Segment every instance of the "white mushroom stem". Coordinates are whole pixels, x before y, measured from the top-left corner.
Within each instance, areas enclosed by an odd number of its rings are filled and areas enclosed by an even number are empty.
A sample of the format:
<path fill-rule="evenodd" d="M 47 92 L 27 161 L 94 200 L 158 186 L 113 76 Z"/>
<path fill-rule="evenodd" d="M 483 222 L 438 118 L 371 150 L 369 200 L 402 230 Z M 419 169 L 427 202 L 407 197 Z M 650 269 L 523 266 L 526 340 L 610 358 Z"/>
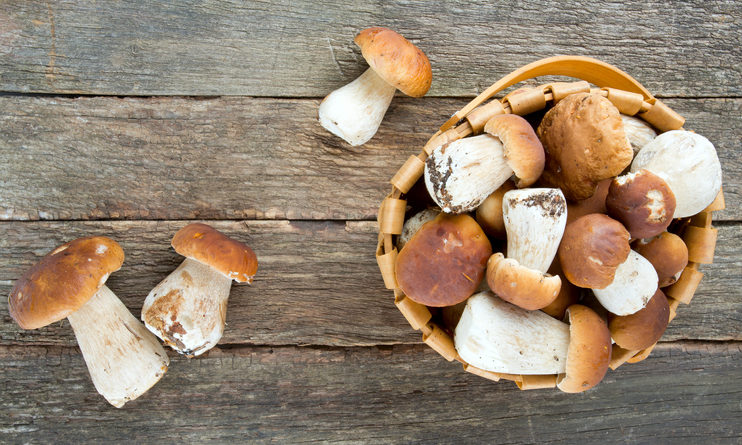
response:
<path fill-rule="evenodd" d="M 533 189 L 514 190 L 507 192 L 503 197 L 503 218 L 507 234 L 507 257 L 516 260 L 521 265 L 540 272 L 545 273 L 550 266 L 558 249 L 566 225 L 567 215 L 566 201 L 561 190 L 552 188 L 531 188 Z"/>
<path fill-rule="evenodd" d="M 319 121 L 324 128 L 354 146 L 363 144 L 373 137 L 382 121 L 396 90 L 394 86 L 390 85 L 373 70 L 369 68 L 354 81 L 331 93 L 321 102 L 319 109 Z"/>
<path fill-rule="evenodd" d="M 488 371 L 515 374 L 551 374 L 564 373 L 570 337 L 568 325 L 540 311 L 528 311 L 508 303 L 496 297 L 490 292 L 481 292 L 469 298 L 455 331 L 454 340 L 456 349 L 463 360 L 472 365 Z"/>
<path fill-rule="evenodd" d="M 464 138 L 436 148 L 427 159 L 424 172 L 425 184 L 430 195 L 443 211 L 450 213 L 465 213 L 475 209 L 493 192 L 512 176 L 514 172 L 505 159 L 503 146 L 499 139 L 488 134 Z"/>
<path fill-rule="evenodd" d="M 224 329 L 227 305 L 232 280 L 209 266 L 187 257 L 180 266 L 154 288 L 146 297 L 142 310 L 142 319 L 149 330 L 178 352 L 190 356 L 197 356 L 216 345 L 222 336 Z"/>
<path fill-rule="evenodd" d="M 120 408 L 128 401 L 136 399 L 161 379 L 167 370 L 169 359 L 160 343 L 130 312 L 114 293 L 104 285 L 98 291 L 85 305 L 67 317 L 73 329 L 96 390 L 113 406 Z"/>
<path fill-rule="evenodd" d="M 424 224 L 436 218 L 440 214 L 440 210 L 433 208 L 428 208 L 417 213 L 406 221 L 403 226 L 402 231 L 397 240 L 397 247 L 400 252 L 406 244 L 417 232 Z"/>
<path fill-rule="evenodd" d="M 622 119 L 627 140 L 630 144 L 633 150 L 635 155 L 640 152 L 642 148 L 652 141 L 657 135 L 654 129 L 647 123 L 643 120 L 632 116 L 621 114 L 621 119 Z"/>
<path fill-rule="evenodd" d="M 613 282 L 604 289 L 593 289 L 594 294 L 604 308 L 616 315 L 630 315 L 644 308 L 655 293 L 658 286 L 658 275 L 650 262 L 635 251 L 631 250 L 626 260 L 617 267 Z"/>

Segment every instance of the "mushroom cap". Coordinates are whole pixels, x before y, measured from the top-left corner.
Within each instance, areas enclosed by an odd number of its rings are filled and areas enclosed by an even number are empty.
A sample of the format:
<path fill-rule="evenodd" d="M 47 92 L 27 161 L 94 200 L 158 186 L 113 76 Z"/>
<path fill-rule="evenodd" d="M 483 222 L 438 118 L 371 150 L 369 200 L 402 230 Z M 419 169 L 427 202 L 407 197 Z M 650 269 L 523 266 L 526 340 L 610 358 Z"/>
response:
<path fill-rule="evenodd" d="M 720 163 L 714 146 L 709 140 L 698 134 L 683 130 L 672 130 L 658 136 L 641 150 L 634 160 L 631 166 L 632 173 L 641 169 L 646 169 L 663 178 L 668 184 L 675 196 L 677 203 L 673 218 L 679 218 L 691 216 L 700 212 L 713 202 L 721 189 L 722 175 Z"/>
<path fill-rule="evenodd" d="M 403 225 L 402 232 L 397 239 L 397 243 L 396 243 L 398 250 L 401 250 L 404 246 L 424 224 L 432 220 L 441 213 L 440 209 L 434 208 L 427 208 L 422 210 L 406 220 Z"/>
<path fill-rule="evenodd" d="M 605 203 L 609 188 L 613 178 L 608 178 L 599 182 L 596 187 L 594 194 L 588 198 L 578 201 L 568 201 L 567 206 L 568 206 L 567 221 L 568 224 L 580 217 L 588 214 L 595 213 L 607 214 L 607 209 Z"/>
<path fill-rule="evenodd" d="M 410 299 L 421 304 L 434 307 L 451 306 L 463 301 L 475 292 L 483 278 L 487 260 L 492 253 L 492 249 L 489 240 L 473 218 L 467 215 L 453 215 L 442 213 L 433 220 L 423 225 L 407 243 L 398 256 L 396 264 L 396 276 L 399 287 Z"/>
<path fill-rule="evenodd" d="M 621 347 L 628 350 L 639 350 L 647 348 L 656 343 L 661 337 L 669 323 L 669 317 L 670 313 L 668 300 L 662 291 L 658 288 L 655 293 L 644 308 L 630 315 L 620 316 L 609 314 L 609 327 L 613 340 Z"/>
<path fill-rule="evenodd" d="M 561 279 L 563 272 L 557 256 L 549 269 L 548 273 L 554 276 L 560 276 L 561 284 L 557 297 L 548 305 L 540 309 L 551 316 L 559 320 L 563 320 L 568 307 L 576 303 L 580 300 L 581 290 L 566 279 Z"/>
<path fill-rule="evenodd" d="M 610 362 L 612 346 L 610 332 L 604 320 L 593 310 L 583 305 L 575 304 L 566 309 L 570 324 L 570 340 L 566 363 L 566 373 L 557 377 L 557 386 L 562 392 L 573 393 L 581 392 L 591 388 L 598 384 L 606 374 Z"/>
<path fill-rule="evenodd" d="M 192 223 L 182 228 L 174 235 L 171 244 L 175 251 L 181 255 L 198 261 L 211 267 L 225 276 L 240 283 L 244 282 L 251 283 L 258 267 L 258 261 L 255 254 L 250 247 L 225 235 L 208 225 L 201 223 Z"/>
<path fill-rule="evenodd" d="M 432 81 L 432 72 L 430 62 L 424 53 L 417 47 L 395 31 L 382 27 L 373 27 L 364 30 L 357 34 L 354 40 L 361 50 L 363 56 L 374 71 L 388 83 L 407 95 L 414 97 L 423 97 L 429 89 Z"/>
<path fill-rule="evenodd" d="M 635 154 L 641 151 L 642 148 L 654 139 L 657 135 L 656 131 L 647 122 L 642 119 L 627 115 L 621 113 L 621 118 L 623 122 L 625 134 Z"/>
<path fill-rule="evenodd" d="M 110 274 L 120 268 L 124 260 L 124 251 L 117 242 L 107 237 L 96 236 L 76 239 L 58 247 L 46 255 L 36 264 L 25 272 L 16 282 L 8 298 L 10 316 L 24 329 L 36 329 L 63 319 L 83 306 L 104 284 Z"/>
<path fill-rule="evenodd" d="M 611 183 L 605 204 L 609 215 L 621 222 L 629 232 L 632 238 L 648 238 L 659 234 L 666 230 L 672 220 L 676 205 L 675 196 L 667 183 L 660 177 L 645 169 L 617 177 Z"/>
<path fill-rule="evenodd" d="M 622 224 L 606 215 L 598 214 L 590 214 L 581 217 L 567 225 L 558 252 L 559 258 L 565 277 L 576 286 L 595 289 L 602 289 L 612 283 L 617 267 L 627 259 L 630 252 L 629 233 Z"/>
<path fill-rule="evenodd" d="M 533 129 L 526 119 L 516 114 L 504 114 L 494 116 L 485 124 L 484 131 L 500 139 L 503 145 L 505 158 L 517 179 L 516 184 L 519 188 L 526 187 L 536 182 L 543 172 L 545 161 L 544 149 Z"/>
<path fill-rule="evenodd" d="M 688 262 L 688 249 L 682 238 L 675 234 L 667 232 L 664 232 L 659 235 L 650 239 L 641 239 L 632 243 L 632 249 L 645 258 L 652 264 L 657 273 L 659 282 L 659 287 L 666 287 L 676 282 Z"/>
<path fill-rule="evenodd" d="M 561 188 L 568 199 L 579 200 L 591 197 L 599 181 L 619 174 L 631 163 L 633 151 L 626 138 L 620 114 L 615 106 L 607 99 L 598 94 L 576 93 L 563 99 L 547 112 L 538 128 L 538 136 L 543 144 L 546 154 L 546 165 L 542 178 L 546 184 Z"/>
<path fill-rule="evenodd" d="M 505 193 L 516 188 L 511 181 L 507 181 L 483 201 L 476 210 L 476 220 L 487 235 L 497 239 L 506 239 L 506 230 L 503 215 L 503 197 Z"/>
<path fill-rule="evenodd" d="M 492 255 L 488 261 L 486 276 L 488 284 L 494 293 L 506 301 L 527 310 L 535 310 L 543 308 L 553 302 L 559 294 L 561 283 L 560 276 L 552 276 L 519 264 L 515 259 L 506 258 L 499 252 Z"/>

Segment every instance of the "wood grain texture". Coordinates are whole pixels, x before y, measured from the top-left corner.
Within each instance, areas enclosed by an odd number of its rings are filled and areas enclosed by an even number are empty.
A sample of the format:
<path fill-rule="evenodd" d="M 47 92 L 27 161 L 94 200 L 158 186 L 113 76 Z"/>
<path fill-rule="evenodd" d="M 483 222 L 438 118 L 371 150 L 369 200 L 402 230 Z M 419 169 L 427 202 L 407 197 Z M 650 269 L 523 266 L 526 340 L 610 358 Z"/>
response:
<path fill-rule="evenodd" d="M 501 76 L 522 65 L 544 57 L 560 54 L 590 55 L 616 65 L 635 76 L 656 94 L 667 96 L 742 96 L 742 22 L 742 12 L 735 0 L 674 2 L 671 7 L 661 1 L 579 1 L 566 4 L 557 0 L 517 2 L 478 0 L 467 2 L 300 0 L 240 2 L 198 1 L 72 2 L 9 0 L 0 5 L 0 91 L 120 95 L 227 95 L 321 97 L 353 79 L 367 67 L 352 39 L 363 28 L 380 25 L 393 28 L 413 41 L 430 57 L 434 78 L 431 96 L 473 96 Z"/>
<path fill-rule="evenodd" d="M 420 342 L 420 333 L 411 329 L 394 305 L 392 293 L 385 289 L 374 257 L 376 242 L 376 224 L 372 222 L 232 221 L 212 223 L 214 227 L 249 244 L 259 257 L 259 271 L 252 286 L 233 286 L 228 306 L 227 325 L 221 344 L 363 346 Z M 146 294 L 183 260 L 169 246 L 170 238 L 186 222 L 178 221 L 138 222 L 0 222 L 0 253 L 0 294 L 7 295 L 14 281 L 43 255 L 64 242 L 85 235 L 108 235 L 120 242 L 126 255 L 123 267 L 109 278 L 109 286 L 138 318 Z M 742 340 L 742 294 L 739 289 L 739 277 L 742 270 L 742 248 L 737 241 L 742 237 L 742 226 L 735 224 L 720 227 L 715 264 L 700 269 L 707 273 L 691 305 L 679 307 L 679 314 L 663 337 L 663 342 L 683 339 L 700 340 Z M 77 342 L 66 320 L 38 330 L 22 331 L 9 317 L 5 304 L 0 306 L 0 344 L 34 344 L 74 346 Z"/>
<path fill-rule="evenodd" d="M 738 443 L 742 434 L 742 409 L 740 405 L 742 352 L 739 345 L 659 345 L 649 360 L 610 372 L 599 386 L 583 394 L 569 395 L 553 389 L 521 392 L 510 382 L 495 383 L 464 372 L 458 364 L 445 362 L 425 346 L 335 349 L 257 347 L 210 351 L 206 357 L 189 360 L 173 356 L 168 374 L 148 393 L 119 410 L 108 405 L 93 389 L 80 355 L 73 349 L 13 348 L 0 350 L 3 364 L 0 375 L 6 387 L 0 394 L 4 415 L 0 417 L 0 440 L 4 443 L 75 443 L 82 442 L 187 443 L 199 442 L 306 443 L 314 441 L 348 443 L 511 443 L 637 443 L 670 444 L 703 442 Z"/>
<path fill-rule="evenodd" d="M 173 98 L 61 98 L 0 96 L 0 219 L 22 220 L 97 219 L 375 219 L 379 204 L 390 188 L 388 181 L 409 156 L 419 150 L 442 122 L 467 102 L 462 99 L 403 99 L 395 100 L 377 135 L 363 147 L 351 147 L 323 129 L 316 120 L 317 100 L 234 98 L 195 99 Z M 727 210 L 715 215 L 715 219 L 742 220 L 742 158 L 739 153 L 739 136 L 742 132 L 742 99 L 672 99 L 666 102 L 687 118 L 687 127 L 709 138 L 716 145 L 723 167 Z"/>

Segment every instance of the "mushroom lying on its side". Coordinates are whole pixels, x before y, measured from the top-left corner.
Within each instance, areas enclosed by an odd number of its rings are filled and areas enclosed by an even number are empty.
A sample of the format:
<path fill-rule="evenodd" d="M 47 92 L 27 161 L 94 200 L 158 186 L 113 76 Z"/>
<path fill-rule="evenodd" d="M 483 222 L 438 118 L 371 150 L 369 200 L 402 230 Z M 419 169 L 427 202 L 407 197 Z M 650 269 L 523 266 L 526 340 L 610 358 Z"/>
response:
<path fill-rule="evenodd" d="M 399 34 L 387 28 L 376 27 L 363 30 L 355 38 L 355 43 L 361 48 L 363 56 L 370 66 L 362 75 L 349 84 L 329 94 L 321 103 L 319 109 L 319 119 L 322 126 L 329 131 L 354 146 L 362 145 L 374 136 L 397 89 L 407 95 L 414 97 L 423 97 L 427 92 L 432 82 L 432 73 L 429 61 L 422 51 Z"/>
<path fill-rule="evenodd" d="M 555 256 L 563 234 L 567 217 L 566 201 L 560 189 L 538 188 L 514 190 L 505 193 L 503 200 L 503 213 L 507 236 L 507 259 L 500 253 L 496 253 L 489 259 L 487 269 L 487 282 L 495 294 L 507 301 L 528 310 L 540 309 L 550 304 L 558 296 L 561 283 L 560 277 L 545 274 Z"/>
<path fill-rule="evenodd" d="M 455 329 L 454 342 L 457 351 L 463 360 L 480 369 L 495 372 L 526 375 L 559 374 L 558 387 L 565 392 L 577 392 L 587 390 L 600 382 L 605 374 L 610 360 L 610 335 L 605 322 L 588 307 L 573 304 L 568 310 L 570 325 L 555 319 L 540 311 L 528 311 L 503 301 L 489 292 L 481 292 L 470 297 Z"/>
<path fill-rule="evenodd" d="M 532 184 L 540 177 L 544 164 L 543 148 L 529 123 L 523 118 L 517 115 L 497 115 L 489 120 L 485 126 L 486 134 L 457 140 L 434 149 L 426 161 L 424 173 L 425 183 L 430 195 L 445 213 L 464 213 L 475 210 L 484 200 L 510 178 L 515 175 L 517 187 L 522 188 Z"/>
<path fill-rule="evenodd" d="M 120 268 L 124 260 L 124 253 L 118 243 L 106 237 L 89 237 L 75 240 L 58 247 L 43 258 L 15 283 L 8 300 L 10 316 L 24 329 L 36 329 L 66 318 L 70 323 L 96 389 L 109 403 L 118 408 L 140 396 L 160 380 L 167 370 L 169 360 L 160 343 L 129 311 L 105 283 L 109 275 Z"/>
<path fill-rule="evenodd" d="M 258 266 L 257 258 L 249 247 L 224 235 L 206 224 L 194 223 L 181 228 L 172 239 L 172 245 L 176 252 L 186 257 L 182 264 L 148 294 L 143 305 L 141 317 L 148 329 L 181 354 L 189 356 L 197 356 L 212 348 L 222 337 L 225 323 L 227 304 L 232 280 L 242 283 L 251 283 Z"/>
<path fill-rule="evenodd" d="M 676 206 L 673 218 L 689 217 L 700 212 L 713 202 L 721 189 L 722 175 L 720 163 L 714 146 L 709 140 L 698 134 L 683 130 L 673 130 L 661 134 L 643 148 L 636 157 L 631 165 L 631 172 L 636 172 L 642 169 L 646 169 L 665 180 L 674 194 L 676 201 Z"/>

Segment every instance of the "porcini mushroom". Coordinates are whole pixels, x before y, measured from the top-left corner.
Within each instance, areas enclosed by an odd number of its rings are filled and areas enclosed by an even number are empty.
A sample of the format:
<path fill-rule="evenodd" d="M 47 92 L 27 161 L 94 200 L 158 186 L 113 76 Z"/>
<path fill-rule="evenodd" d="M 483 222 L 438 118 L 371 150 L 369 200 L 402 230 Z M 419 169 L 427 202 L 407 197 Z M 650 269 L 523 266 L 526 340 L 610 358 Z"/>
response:
<path fill-rule="evenodd" d="M 363 144 L 373 137 L 377 130 L 397 89 L 408 96 L 421 97 L 427 93 L 432 81 L 432 73 L 429 61 L 425 54 L 413 44 L 397 33 L 387 28 L 376 27 L 363 30 L 356 36 L 354 41 L 361 49 L 363 55 L 370 67 L 359 77 L 349 84 L 329 94 L 321 103 L 319 109 L 319 120 L 323 127 L 354 146 Z"/>
<path fill-rule="evenodd" d="M 639 153 L 641 149 L 654 139 L 657 135 L 656 131 L 644 120 L 632 116 L 621 114 L 624 129 L 627 139 L 630 144 L 635 155 Z"/>
<path fill-rule="evenodd" d="M 426 160 L 424 175 L 426 186 L 430 195 L 445 213 L 464 213 L 474 210 L 491 194 L 510 178 L 514 176 L 517 187 L 522 188 L 532 184 L 540 177 L 544 164 L 544 155 L 543 148 L 529 123 L 519 115 L 496 115 L 488 121 L 484 129 L 487 134 L 460 139 L 436 148 Z"/>
<path fill-rule="evenodd" d="M 511 181 L 507 181 L 487 197 L 476 209 L 476 219 L 479 224 L 487 235 L 499 239 L 506 239 L 506 231 L 503 216 L 503 211 L 502 207 L 503 197 L 505 193 L 515 188 Z"/>
<path fill-rule="evenodd" d="M 97 236 L 77 239 L 58 247 L 49 253 L 17 280 L 8 299 L 10 314 L 22 329 L 37 329 L 67 317 L 73 330 L 95 388 L 109 403 L 118 408 L 142 395 L 166 373 L 169 360 L 160 343 L 129 311 L 105 283 L 110 274 L 120 268 L 124 260 L 124 253 L 119 244 L 109 238 Z"/>
<path fill-rule="evenodd" d="M 562 392 L 573 393 L 585 391 L 597 385 L 604 377 L 608 369 L 611 357 L 611 338 L 609 330 L 604 320 L 596 312 L 585 306 L 576 304 L 567 308 L 567 315 L 570 325 L 570 341 L 566 361 L 565 373 L 558 376 L 557 381 L 557 386 Z"/>
<path fill-rule="evenodd" d="M 427 208 L 417 213 L 405 221 L 402 230 L 402 232 L 399 236 L 396 243 L 398 250 L 402 250 L 405 245 L 424 224 L 436 218 L 441 213 L 439 209 L 433 208 Z"/>
<path fill-rule="evenodd" d="M 636 172 L 617 177 L 611 183 L 605 203 L 609 215 L 621 222 L 629 232 L 632 238 L 648 238 L 662 233 L 670 225 L 676 206 L 676 199 L 668 184 L 660 177 L 647 170 L 643 169 Z"/>
<path fill-rule="evenodd" d="M 186 257 L 179 267 L 156 286 L 146 297 L 142 310 L 142 319 L 149 330 L 178 352 L 188 356 L 197 356 L 212 348 L 222 337 L 226 316 L 227 303 L 232 280 L 242 283 L 251 283 L 258 267 L 256 255 L 248 246 L 230 238 L 206 224 L 194 223 L 181 228 L 174 236 L 171 243 L 176 252 Z"/>
<path fill-rule="evenodd" d="M 465 300 L 476 290 L 483 278 L 486 262 L 492 252 L 491 243 L 473 218 L 467 215 L 451 215 L 442 213 L 433 220 L 424 224 L 406 244 L 398 256 L 395 268 L 397 281 L 400 288 L 409 298 L 418 303 L 436 307 L 451 306 Z"/>
<path fill-rule="evenodd" d="M 567 225 L 558 252 L 560 262 L 566 278 L 577 286 L 591 289 L 603 307 L 616 315 L 626 315 L 636 312 L 645 306 L 657 288 L 658 278 L 653 266 L 643 257 L 630 249 L 628 231 L 617 221 L 603 214 L 590 214 L 579 218 Z"/>
<path fill-rule="evenodd" d="M 722 173 L 720 163 L 714 146 L 709 140 L 698 134 L 683 130 L 672 130 L 658 136 L 641 150 L 634 160 L 631 166 L 631 172 L 636 172 L 642 169 L 648 170 L 665 180 L 675 195 L 676 206 L 673 218 L 679 218 L 691 216 L 700 212 L 713 202 L 720 190 L 721 186 Z"/>
<path fill-rule="evenodd" d="M 659 340 L 669 323 L 670 310 L 667 298 L 661 290 L 658 288 L 644 308 L 632 314 L 624 316 L 617 316 L 609 313 L 609 327 L 613 340 L 621 347 L 628 350 L 641 350 L 649 347 Z"/>
<path fill-rule="evenodd" d="M 571 200 L 581 200 L 590 197 L 594 192 L 598 181 L 618 175 L 632 162 L 633 150 L 627 140 L 620 114 L 616 107 L 607 99 L 598 94 L 578 93 L 567 96 L 546 113 L 538 128 L 538 135 L 546 153 L 546 164 L 542 178 L 545 184 L 561 188 L 567 198 Z"/>
<path fill-rule="evenodd" d="M 540 188 L 523 189 L 506 192 L 503 198 L 503 216 L 507 234 L 507 259 L 500 253 L 496 253 L 488 260 L 487 273 L 487 282 L 495 294 L 507 301 L 528 310 L 539 309 L 548 305 L 557 297 L 561 283 L 560 277 L 545 274 L 557 252 L 566 225 L 566 201 L 560 189 Z"/>
<path fill-rule="evenodd" d="M 470 297 L 455 329 L 454 340 L 455 347 L 462 359 L 470 364 L 487 371 L 515 374 L 555 374 L 565 372 L 566 360 L 570 341 L 569 326 L 540 311 L 528 311 L 498 298 L 490 292 L 481 292 Z"/>
<path fill-rule="evenodd" d="M 688 250 L 686 245 L 682 239 L 677 235 L 668 232 L 664 232 L 654 238 L 636 240 L 632 245 L 632 249 L 648 260 L 654 267 L 658 275 L 659 287 L 665 287 L 675 283 L 688 263 Z"/>

